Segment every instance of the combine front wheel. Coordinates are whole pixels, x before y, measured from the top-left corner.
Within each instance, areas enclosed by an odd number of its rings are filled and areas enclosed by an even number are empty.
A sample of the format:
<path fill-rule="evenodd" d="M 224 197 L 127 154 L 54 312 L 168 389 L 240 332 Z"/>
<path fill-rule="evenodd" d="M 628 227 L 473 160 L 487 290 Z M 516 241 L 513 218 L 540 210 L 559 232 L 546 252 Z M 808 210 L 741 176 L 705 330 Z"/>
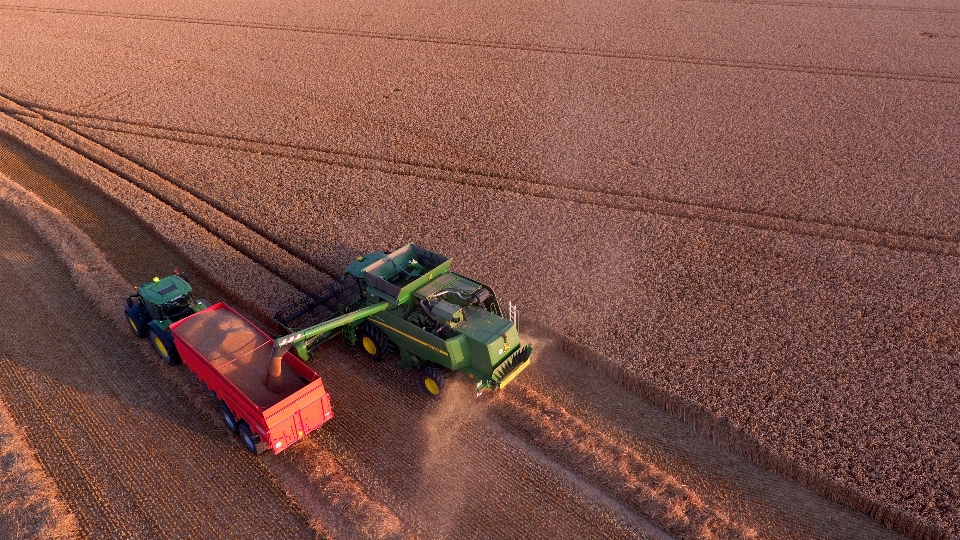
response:
<path fill-rule="evenodd" d="M 445 385 L 445 373 L 440 369 L 434 366 L 427 366 L 421 370 L 420 379 L 421 383 L 421 387 L 430 397 L 435 397 L 440 395 Z"/>
<path fill-rule="evenodd" d="M 389 352 L 389 341 L 385 334 L 375 326 L 368 324 L 361 325 L 356 334 L 357 342 L 360 346 L 362 353 L 373 361 L 380 362 L 384 360 Z"/>

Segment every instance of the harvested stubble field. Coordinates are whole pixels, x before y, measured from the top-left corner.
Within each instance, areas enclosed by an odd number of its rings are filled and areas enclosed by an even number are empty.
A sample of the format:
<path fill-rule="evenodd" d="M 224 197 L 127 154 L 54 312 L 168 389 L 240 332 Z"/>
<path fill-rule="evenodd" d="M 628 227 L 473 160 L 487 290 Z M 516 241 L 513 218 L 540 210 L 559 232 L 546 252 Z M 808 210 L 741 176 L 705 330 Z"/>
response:
<path fill-rule="evenodd" d="M 335 422 L 322 439 L 312 438 L 277 459 L 263 462 L 310 517 L 313 528 L 331 537 L 401 538 L 418 529 L 417 537 L 439 536 L 454 530 L 458 536 L 470 536 L 471 523 L 488 535 L 491 529 L 533 536 L 554 531 L 565 537 L 602 529 L 609 536 L 664 536 L 635 513 L 639 512 L 679 537 L 749 536 L 749 531 L 724 517 L 732 515 L 758 529 L 765 538 L 842 538 L 857 534 L 881 538 L 894 536 L 869 521 L 718 449 L 663 412 L 624 391 L 599 373 L 584 377 L 582 365 L 540 339 L 538 363 L 550 366 L 544 370 L 532 369 L 524 379 L 538 389 L 521 401 L 505 396 L 495 402 L 498 415 L 521 439 L 488 422 L 478 408 L 463 422 L 450 421 L 449 400 L 438 407 L 412 392 L 409 377 L 345 357 L 336 347 L 325 350 L 319 367 L 345 407 L 338 406 L 338 418 L 351 413 L 358 417 Z M 127 279 L 142 279 L 143 268 L 184 267 L 182 260 L 99 195 L 12 141 L 0 141 L 0 167 L 18 181 L 4 191 L 4 199 L 21 192 L 12 203 L 37 222 L 38 208 L 51 203 L 63 213 L 50 215 L 39 229 L 54 241 L 66 266 L 96 275 L 95 283 L 117 273 L 111 267 L 123 268 Z M 433 451 L 439 442 L 466 437 L 468 447 L 484 448 L 489 438 L 473 439 L 468 433 L 480 429 L 479 434 L 506 438 L 506 459 L 496 452 L 486 468 L 497 471 L 507 461 L 517 479 L 539 479 L 519 489 L 501 481 L 476 501 L 474 508 L 531 508 L 531 497 L 549 491 L 551 497 L 538 496 L 533 520 L 528 512 L 456 516 L 464 502 L 448 496 L 470 481 L 445 469 L 437 470 L 435 456 L 411 473 L 411 458 L 438 454 L 424 451 L 424 439 Z M 121 284 L 113 291 L 86 283 L 107 319 L 118 318 L 111 298 L 124 296 L 129 287 Z M 393 410 L 399 388 L 410 405 L 372 427 L 367 423 L 371 404 L 385 400 L 384 410 Z M 182 388 L 194 404 L 210 413 L 210 399 L 175 372 L 164 377 Z M 200 272 L 248 273 L 251 269 L 222 267 L 222 258 L 209 254 L 198 259 Z M 84 163 L 36 137 L 34 144 L 80 170 Z M 572 437 L 597 439 L 600 453 L 582 453 L 580 444 L 556 444 Z M 89 239 L 75 242 L 87 249 L 63 249 L 64 238 L 78 234 Z M 119 178 L 100 175 L 110 186 L 94 183 L 112 194 L 123 183 Z M 595 508 L 611 516 L 584 527 L 599 516 L 583 515 L 583 507 Z M 399 504 L 412 494 L 428 501 L 414 506 Z M 106 248 L 108 262 L 89 255 L 99 251 L 90 241 Z M 213 285 L 194 274 L 194 282 L 208 294 Z M 366 389 L 382 385 L 385 377 L 391 384 L 381 390 L 379 399 Z M 386 444 L 370 444 L 370 432 L 379 433 Z M 69 233 L 72 219 L 84 229 L 82 233 Z M 177 244 L 193 235 L 172 235 Z M 594 489 L 571 473 L 597 483 Z M 263 297 L 256 291 L 247 289 L 243 296 Z M 557 507 L 577 507 L 577 512 L 557 511 Z M 547 527 L 535 516 L 551 516 Z M 144 215 L 148 224 L 163 214 Z M 402 508 L 402 522 L 390 508 Z M 412 454 L 395 452 L 397 448 L 412 448 Z M 126 334 L 125 321 L 117 320 L 118 328 Z M 536 393 L 553 395 L 561 405 Z M 411 434 L 408 425 L 423 426 Z M 697 529 L 708 522 L 713 530 Z M 146 362 L 158 362 L 148 353 Z"/>
<path fill-rule="evenodd" d="M 952 2 L 817 3 L 654 1 L 632 4 L 479 3 L 467 6 L 422 2 L 393 7 L 370 1 L 345 8 L 321 4 L 308 8 L 257 4 L 141 4 L 134 13 L 119 3 L 39 2 L 0 8 L 0 89 L 9 118 L 49 136 L 159 197 L 291 283 L 305 282 L 305 270 L 271 262 L 269 242 L 333 274 L 356 254 L 413 239 L 454 258 L 458 268 L 522 302 L 524 317 L 550 329 L 567 350 L 683 419 L 724 446 L 918 538 L 960 536 L 960 473 L 957 276 L 960 181 L 960 12 Z M 622 430 L 627 411 L 597 414 Z M 170 197 L 176 189 L 191 193 L 202 205 Z M 238 225 L 258 235 L 250 242 L 233 236 Z M 743 497 L 719 495 L 697 492 L 735 506 Z"/>

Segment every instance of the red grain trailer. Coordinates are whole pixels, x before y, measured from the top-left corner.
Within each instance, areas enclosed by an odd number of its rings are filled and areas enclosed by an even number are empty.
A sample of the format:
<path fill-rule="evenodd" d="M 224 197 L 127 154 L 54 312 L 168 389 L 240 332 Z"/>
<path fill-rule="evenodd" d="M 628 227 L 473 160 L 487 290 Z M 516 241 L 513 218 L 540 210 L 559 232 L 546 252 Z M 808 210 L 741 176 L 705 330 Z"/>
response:
<path fill-rule="evenodd" d="M 319 376 L 289 351 L 283 354 L 280 372 L 267 385 L 273 354 L 274 340 L 226 304 L 221 302 L 170 325 L 175 346 L 183 361 L 219 399 L 220 412 L 228 428 L 240 435 L 246 447 L 256 455 L 268 448 L 277 454 L 333 417 L 330 399 Z"/>

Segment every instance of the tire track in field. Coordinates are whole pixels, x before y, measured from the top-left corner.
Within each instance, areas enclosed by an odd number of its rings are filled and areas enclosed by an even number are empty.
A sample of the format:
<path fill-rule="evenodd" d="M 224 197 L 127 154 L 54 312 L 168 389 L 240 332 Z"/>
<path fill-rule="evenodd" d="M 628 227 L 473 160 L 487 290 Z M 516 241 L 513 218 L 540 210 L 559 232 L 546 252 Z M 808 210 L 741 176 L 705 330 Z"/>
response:
<path fill-rule="evenodd" d="M 713 222 L 727 225 L 877 246 L 897 250 L 960 257 L 960 243 L 955 237 L 940 234 L 907 232 L 889 228 L 854 225 L 828 220 L 787 215 L 608 189 L 570 187 L 493 172 L 385 158 L 373 155 L 320 148 L 147 124 L 139 124 L 93 115 L 77 113 L 35 105 L 23 105 L 50 122 L 86 132 L 83 136 L 93 139 L 90 130 L 96 130 L 144 137 L 218 149 L 243 152 L 412 177 L 436 182 L 489 189 L 544 199 L 566 201 L 604 208 Z M 207 203 L 281 247 L 321 269 L 325 265 L 310 253 L 287 246 L 282 239 L 246 220 L 223 205 L 205 198 Z M 162 175 L 115 146 L 96 141 L 100 145 L 153 174 Z M 201 199 L 205 195 L 171 178 L 165 179 Z"/>
<path fill-rule="evenodd" d="M 574 536 L 582 536 L 593 530 L 603 530 L 606 538 L 634 538 L 638 536 L 622 518 L 604 509 L 604 505 L 584 498 L 576 489 L 570 489 L 568 476 L 554 472 L 543 473 L 543 465 L 524 457 L 525 466 L 519 466 L 514 462 L 518 451 L 508 446 L 498 445 L 499 452 L 507 457 L 484 466 L 479 465 L 471 469 L 474 475 L 480 475 L 475 485 L 482 487 L 490 478 L 486 472 L 493 470 L 492 465 L 502 464 L 513 468 L 526 475 L 545 479 L 546 485 L 552 486 L 550 495 L 536 504 L 556 514 L 558 508 L 566 509 L 551 519 L 550 524 L 541 531 L 537 528 L 532 529 L 542 538 L 550 538 L 547 530 L 578 531 Z M 420 446 L 415 433 L 408 432 L 407 425 L 416 423 L 416 412 L 426 401 L 424 397 L 414 394 L 411 386 L 403 393 L 409 397 L 416 397 L 413 413 L 403 407 L 393 408 L 394 401 L 403 401 L 394 395 L 394 386 L 379 388 L 387 397 L 373 402 L 390 401 L 391 407 L 382 407 L 386 415 L 369 414 L 368 395 L 362 391 L 341 393 L 341 402 L 347 395 L 354 396 L 360 405 L 353 407 L 339 407 L 339 416 L 347 415 L 347 410 L 364 420 L 345 424 L 358 435 L 349 446 L 346 459 L 358 449 L 370 447 L 370 433 L 383 432 L 385 426 L 391 426 L 403 437 L 413 437 L 406 446 L 407 452 L 414 451 L 414 458 L 408 461 L 392 457 L 393 466 L 401 468 L 419 464 L 415 454 Z M 517 508 L 526 508 L 526 485 L 512 477 L 497 481 L 497 485 L 510 485 L 512 489 L 485 490 L 484 505 L 470 512 L 472 519 L 460 522 L 473 527 L 468 531 L 488 531 L 490 523 L 504 523 L 504 516 L 508 516 L 516 526 L 530 526 L 528 513 L 524 511 L 518 512 Z M 302 474 L 311 473 L 319 457 L 330 454 L 327 449 L 310 445 L 296 446 L 285 455 L 300 468 Z M 378 535 L 376 531 L 383 528 L 381 524 L 372 522 L 365 515 L 349 517 L 359 522 L 351 526 L 359 528 L 364 525 L 375 532 L 371 535 L 365 535 L 362 529 L 357 536 L 363 537 L 386 538 L 403 537 L 403 534 Z M 491 459 L 484 447 L 483 440 L 478 441 L 472 430 L 466 433 L 475 444 L 471 445 L 472 463 L 481 464 Z M 377 486 L 388 482 L 389 478 L 354 468 L 346 473 L 360 471 L 364 488 L 377 490 Z M 372 456 L 378 461 L 383 461 L 384 454 L 392 456 L 396 449 L 391 445 Z M 423 531 L 429 536 L 434 531 L 428 514 L 418 522 L 426 525 Z M 398 505 L 390 508 L 405 508 L 411 504 L 407 498 L 389 499 Z M 327 481 L 331 472 L 337 477 L 343 474 L 324 469 L 317 481 Z M 97 380 L 98 371 L 82 372 L 84 381 Z M 71 402 L 62 408 L 73 410 L 87 409 L 82 404 Z M 418 477 L 415 470 L 413 475 L 404 475 L 401 481 L 417 481 Z M 124 446 L 124 453 L 139 453 L 141 448 Z M 431 509 L 415 503 L 413 508 L 422 514 Z M 343 491 L 337 493 L 335 488 L 333 497 L 348 498 L 352 495 Z M 170 407 L 165 403 L 154 403 L 153 407 L 166 410 Z M 356 388 L 361 389 L 368 387 L 364 380 L 356 381 Z M 47 310 L 56 308 L 57 302 L 45 304 Z M 120 425 L 116 427 L 124 432 L 131 431 L 130 427 Z M 369 425 L 371 418 L 380 418 L 374 425 Z M 377 508 L 373 508 L 373 518 L 378 516 Z M 465 495 L 471 491 L 464 487 L 461 491 Z M 159 367 L 166 374 L 170 368 Z M 501 538 L 509 538 L 513 533 L 509 533 Z M 450 463 L 460 463 L 459 458 Z M 343 419 L 336 425 L 344 425 Z M 103 451 L 110 452 L 109 445 Z M 399 414 L 406 409 L 408 414 Z M 325 427 L 324 435 L 329 433 Z"/>
<path fill-rule="evenodd" d="M 303 538 L 314 537 L 302 514 L 289 502 L 258 460 L 246 455 L 222 428 L 211 431 L 185 401 L 183 394 L 156 374 L 159 362 L 148 363 L 81 297 L 61 264 L 48 249 L 37 249 L 41 241 L 5 209 L 0 209 L 0 221 L 6 234 L 0 236 L 0 252 L 31 250 L 33 262 L 13 261 L 0 255 L 4 279 L 0 285 L 0 311 L 3 317 L 0 333 L 0 393 L 79 520 L 83 537 L 169 538 L 184 533 L 193 537 L 234 538 L 269 536 Z M 248 528 L 247 523 L 265 522 L 275 523 L 277 529 Z"/>
<path fill-rule="evenodd" d="M 571 56 L 647 61 L 664 63 L 696 65 L 736 69 L 789 72 L 806 74 L 949 84 L 960 84 L 960 76 L 943 75 L 782 63 L 724 59 L 690 55 L 675 55 L 628 51 L 578 48 L 527 43 L 490 41 L 422 35 L 407 35 L 392 33 L 294 25 L 274 23 L 259 23 L 176 16 L 140 14 L 107 11 L 36 7 L 16 5 L 0 5 L 0 9 L 19 11 L 145 21 L 153 21 L 261 30 L 268 30 L 403 42 L 543 53 Z"/>
<path fill-rule="evenodd" d="M 222 299 L 217 295 L 210 296 L 216 289 L 196 266 L 176 255 L 174 249 L 159 241 L 146 230 L 121 206 L 94 192 L 80 183 L 72 181 L 69 174 L 26 150 L 20 144 L 0 135 L 0 171 L 51 206 L 56 208 L 81 229 L 103 250 L 110 263 L 132 283 L 146 282 L 158 273 L 170 273 L 176 268 L 187 274 L 193 285 L 207 300 L 218 301 Z M 119 255 L 125 253 L 138 253 L 135 257 Z M 171 267 L 171 261 L 175 261 L 176 267 Z"/>
<path fill-rule="evenodd" d="M 323 283 L 325 278 L 324 272 L 310 263 L 310 258 L 300 253 L 293 253 L 259 232 L 260 228 L 240 220 L 214 201 L 172 179 L 151 170 L 102 145 L 78 132 L 43 115 L 33 117 L 29 115 L 11 114 L 10 116 L 31 129 L 40 132 L 133 185 L 145 191 L 168 206 L 177 210 L 237 251 L 266 269 L 281 275 L 293 286 L 304 292 L 314 290 L 318 283 Z M 7 101 L 16 107 L 24 108 L 18 101 L 0 92 L 0 104 Z"/>

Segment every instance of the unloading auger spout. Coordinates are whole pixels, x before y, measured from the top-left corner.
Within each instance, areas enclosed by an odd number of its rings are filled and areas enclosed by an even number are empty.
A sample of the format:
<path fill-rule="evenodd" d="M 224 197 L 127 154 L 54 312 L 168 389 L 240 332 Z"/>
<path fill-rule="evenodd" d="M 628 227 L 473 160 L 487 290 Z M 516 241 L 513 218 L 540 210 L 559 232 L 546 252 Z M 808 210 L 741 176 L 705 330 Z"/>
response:
<path fill-rule="evenodd" d="M 278 390 L 280 385 L 282 366 L 282 356 L 292 347 L 301 342 L 330 333 L 344 326 L 369 317 L 377 313 L 384 311 L 390 307 L 391 303 L 384 301 L 337 317 L 308 328 L 274 339 L 272 358 L 268 368 L 267 381 L 267 387 L 272 391 Z"/>

